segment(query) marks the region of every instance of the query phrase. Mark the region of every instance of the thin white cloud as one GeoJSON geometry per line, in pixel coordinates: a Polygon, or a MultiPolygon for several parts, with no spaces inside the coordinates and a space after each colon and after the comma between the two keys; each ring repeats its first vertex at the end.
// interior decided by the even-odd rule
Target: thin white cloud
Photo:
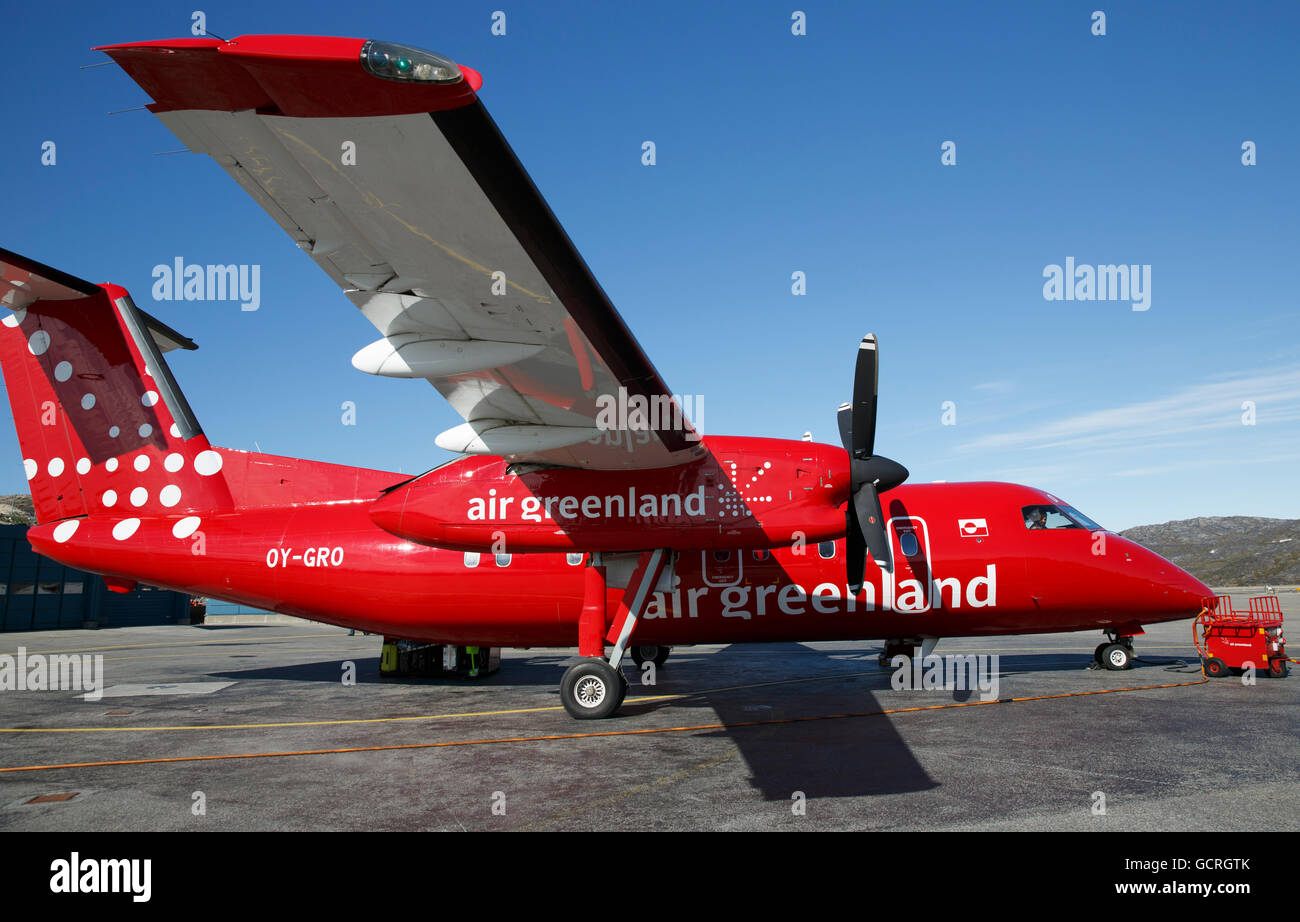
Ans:
{"type": "Polygon", "coordinates": [[[1124,443],[1223,428],[1240,427],[1243,401],[1254,401],[1258,426],[1300,420],[1300,368],[1256,374],[1247,374],[1188,387],[1168,396],[1124,406],[1088,412],[1031,427],[983,436],[957,446],[958,452],[1093,446],[1114,442],[1124,443]]]}

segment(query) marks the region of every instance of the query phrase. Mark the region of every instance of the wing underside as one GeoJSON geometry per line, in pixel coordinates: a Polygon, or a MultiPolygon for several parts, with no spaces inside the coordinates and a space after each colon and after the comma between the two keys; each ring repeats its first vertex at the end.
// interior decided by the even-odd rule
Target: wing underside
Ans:
{"type": "Polygon", "coordinates": [[[477,98],[461,85],[456,102],[430,111],[399,111],[421,101],[400,99],[379,114],[349,101],[377,80],[390,95],[396,90],[341,57],[330,79],[345,81],[351,92],[334,93],[328,103],[303,102],[283,87],[319,75],[287,53],[276,56],[268,37],[246,37],[227,43],[187,44],[163,57],[155,44],[105,49],[159,101],[149,107],[190,150],[208,154],[316,261],[378,330],[381,338],[358,352],[353,365],[372,374],[428,379],[466,422],[438,436],[438,444],[451,450],[505,455],[511,460],[605,469],[665,467],[693,460],[704,453],[695,432],[477,98]],[[639,405],[647,411],[640,418],[609,409],[639,405]],[[186,83],[185,67],[207,78],[186,83]],[[255,91],[239,83],[250,76],[259,83],[255,91]],[[281,68],[266,72],[268,59],[281,68]]]}

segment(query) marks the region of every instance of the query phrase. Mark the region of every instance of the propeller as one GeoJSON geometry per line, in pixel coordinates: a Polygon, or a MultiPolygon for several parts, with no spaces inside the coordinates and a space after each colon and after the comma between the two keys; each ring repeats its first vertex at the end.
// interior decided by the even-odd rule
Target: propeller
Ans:
{"type": "Polygon", "coordinates": [[[874,445],[878,389],[878,344],[874,334],[868,334],[860,344],[855,370],[852,402],[841,405],[837,417],[842,443],[850,457],[851,484],[846,513],[847,551],[846,555],[847,583],[855,592],[864,582],[866,556],[868,550],[877,562],[892,570],[892,561],[880,499],[881,494],[903,483],[908,477],[908,470],[897,462],[874,453],[874,445]]]}

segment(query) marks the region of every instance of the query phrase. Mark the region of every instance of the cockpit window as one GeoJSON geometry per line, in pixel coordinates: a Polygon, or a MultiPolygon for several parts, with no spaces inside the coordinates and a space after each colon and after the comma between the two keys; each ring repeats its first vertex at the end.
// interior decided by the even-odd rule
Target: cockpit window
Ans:
{"type": "Polygon", "coordinates": [[[1096,532],[1105,531],[1104,527],[1097,523],[1076,510],[1075,508],[1068,506],[1061,506],[1062,511],[1072,519],[1088,530],[1096,532]]]}
{"type": "Polygon", "coordinates": [[[1065,505],[1042,504],[1022,507],[1023,520],[1026,528],[1030,530],[1063,529],[1085,529],[1091,531],[1104,531],[1102,527],[1073,508],[1065,505]]]}

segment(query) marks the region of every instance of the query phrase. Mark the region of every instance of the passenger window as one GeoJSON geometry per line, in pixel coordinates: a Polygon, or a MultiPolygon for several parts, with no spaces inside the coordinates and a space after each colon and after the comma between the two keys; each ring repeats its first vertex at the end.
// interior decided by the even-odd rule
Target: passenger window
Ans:
{"type": "Polygon", "coordinates": [[[900,547],[905,557],[913,557],[917,555],[919,551],[919,543],[915,534],[911,532],[905,532],[900,535],[900,547]]]}
{"type": "Polygon", "coordinates": [[[498,567],[509,567],[511,560],[511,555],[507,553],[505,554],[494,554],[495,562],[498,567]]]}
{"type": "Polygon", "coordinates": [[[566,562],[571,566],[580,566],[584,561],[584,554],[580,553],[568,553],[566,556],[566,562]]]}
{"type": "Polygon", "coordinates": [[[480,554],[477,552],[465,552],[463,558],[464,566],[468,568],[473,568],[478,566],[480,561],[480,554]]]}
{"type": "Polygon", "coordinates": [[[713,553],[714,560],[718,562],[726,562],[730,560],[731,556],[731,552],[727,550],[715,550],[713,553]]]}
{"type": "Polygon", "coordinates": [[[835,543],[832,541],[823,541],[818,544],[818,549],[820,557],[824,559],[832,559],[835,555],[835,543]]]}
{"type": "Polygon", "coordinates": [[[767,560],[771,553],[766,549],[758,549],[752,551],[752,556],[755,561],[763,561],[767,560]]]}

